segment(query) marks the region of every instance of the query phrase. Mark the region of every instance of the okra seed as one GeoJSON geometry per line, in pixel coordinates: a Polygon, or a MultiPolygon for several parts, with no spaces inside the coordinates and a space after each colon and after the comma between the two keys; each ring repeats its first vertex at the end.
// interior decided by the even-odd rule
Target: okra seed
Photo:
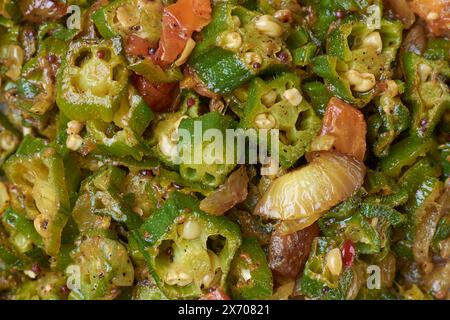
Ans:
{"type": "Polygon", "coordinates": [[[387,92],[393,97],[397,96],[399,93],[399,88],[397,84],[394,80],[388,80],[387,82],[386,80],[387,88],[387,92]]]}
{"type": "Polygon", "coordinates": [[[139,24],[139,12],[133,6],[125,5],[120,7],[119,7],[116,12],[116,16],[122,28],[127,29],[131,28],[135,25],[139,24]]]}
{"type": "Polygon", "coordinates": [[[193,279],[190,275],[184,272],[178,272],[174,270],[170,270],[167,274],[165,278],[165,282],[170,285],[186,286],[192,283],[193,279]]]}
{"type": "Polygon", "coordinates": [[[283,95],[283,96],[288,102],[294,106],[296,106],[300,104],[302,102],[303,98],[301,94],[298,89],[294,88],[292,88],[287,90],[286,90],[283,95]]]}
{"type": "Polygon", "coordinates": [[[432,67],[427,64],[423,63],[418,66],[418,71],[420,79],[423,82],[428,81],[426,80],[430,77],[433,70],[432,67]]]}
{"type": "Polygon", "coordinates": [[[203,284],[205,288],[208,288],[212,283],[214,279],[214,275],[209,273],[205,275],[202,280],[202,284],[203,284]]]}
{"type": "Polygon", "coordinates": [[[31,134],[33,130],[32,128],[28,127],[24,127],[23,126],[22,131],[23,136],[26,136],[31,134]]]}
{"type": "Polygon", "coordinates": [[[268,36],[273,38],[280,37],[283,33],[283,29],[282,27],[272,16],[268,15],[262,15],[262,16],[258,18],[255,25],[256,25],[256,29],[260,32],[268,36]]]}
{"type": "Polygon", "coordinates": [[[1,149],[6,151],[10,151],[15,148],[16,139],[11,135],[4,135],[6,136],[2,137],[0,144],[1,149]]]}
{"type": "Polygon", "coordinates": [[[134,207],[133,208],[133,212],[134,212],[139,215],[142,216],[143,216],[144,213],[142,208],[141,208],[137,206],[136,206],[134,207]]]}
{"type": "Polygon", "coordinates": [[[83,123],[75,120],[72,120],[67,123],[67,127],[66,131],[68,135],[76,134],[80,133],[84,126],[83,123]]]}
{"type": "Polygon", "coordinates": [[[169,157],[173,157],[176,153],[177,149],[177,145],[174,143],[172,141],[170,137],[166,135],[162,135],[161,138],[159,145],[159,148],[162,153],[166,156],[169,157]]]}
{"type": "Polygon", "coordinates": [[[190,284],[193,280],[192,276],[187,273],[183,272],[180,272],[178,275],[178,283],[176,283],[180,286],[186,286],[190,284]]]}
{"type": "Polygon", "coordinates": [[[268,107],[272,106],[276,101],[277,97],[277,94],[275,90],[272,90],[262,96],[261,100],[264,105],[268,107]]]}
{"type": "Polygon", "coordinates": [[[331,250],[327,253],[326,260],[326,265],[329,270],[333,275],[338,276],[341,274],[342,270],[342,261],[341,252],[339,248],[335,248],[331,250]]]}
{"type": "Polygon", "coordinates": [[[269,113],[264,113],[257,115],[255,119],[255,124],[257,128],[262,129],[271,129],[275,127],[276,123],[276,121],[274,117],[269,113]]]}
{"type": "Polygon", "coordinates": [[[245,282],[248,282],[252,277],[251,278],[251,273],[249,269],[244,269],[241,271],[241,275],[245,282]]]}
{"type": "Polygon", "coordinates": [[[362,47],[367,48],[369,47],[372,48],[376,49],[377,52],[381,52],[383,47],[382,40],[379,32],[375,31],[365,37],[362,43],[362,47]]]}
{"type": "Polygon", "coordinates": [[[235,50],[239,49],[242,45],[242,39],[241,35],[237,32],[233,32],[235,31],[231,32],[227,32],[224,34],[222,39],[224,48],[231,50],[235,50]]]}
{"type": "Polygon", "coordinates": [[[37,276],[37,274],[31,270],[24,270],[24,274],[31,278],[31,279],[35,279],[37,276]]]}
{"type": "Polygon", "coordinates": [[[345,76],[353,90],[359,92],[366,92],[370,90],[376,85],[376,81],[375,76],[371,73],[366,73],[368,72],[361,73],[355,70],[350,70],[345,73],[345,76]]]}
{"type": "Polygon", "coordinates": [[[0,182],[0,201],[1,199],[0,206],[0,214],[1,216],[8,207],[9,207],[10,199],[10,198],[7,187],[6,186],[3,182],[0,182]]]}
{"type": "Polygon", "coordinates": [[[81,136],[77,134],[72,134],[67,137],[66,144],[67,148],[74,151],[78,150],[81,146],[83,142],[83,140],[81,136]]]}
{"type": "Polygon", "coordinates": [[[174,270],[170,270],[166,275],[164,280],[165,280],[166,283],[170,285],[173,285],[177,284],[178,278],[178,273],[174,270]]]}
{"type": "Polygon", "coordinates": [[[237,16],[232,16],[232,20],[235,27],[235,28],[239,28],[241,26],[241,22],[239,17],[237,16]]]}
{"type": "Polygon", "coordinates": [[[195,239],[199,237],[201,233],[201,227],[199,223],[197,221],[193,220],[189,220],[184,224],[183,229],[182,236],[184,239],[191,240],[195,239]]]}

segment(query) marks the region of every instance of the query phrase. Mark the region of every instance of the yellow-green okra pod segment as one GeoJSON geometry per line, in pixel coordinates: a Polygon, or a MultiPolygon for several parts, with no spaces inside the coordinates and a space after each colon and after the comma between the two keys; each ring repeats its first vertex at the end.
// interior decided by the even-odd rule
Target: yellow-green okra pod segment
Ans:
{"type": "Polygon", "coordinates": [[[225,291],[226,281],[232,260],[241,243],[241,237],[239,227],[225,217],[210,216],[199,209],[197,199],[191,196],[175,192],[170,197],[159,210],[154,213],[141,227],[141,234],[147,246],[147,251],[150,256],[151,266],[157,277],[156,281],[166,296],[172,299],[198,298],[210,288],[219,287],[225,291]]]}
{"type": "Polygon", "coordinates": [[[259,134],[259,142],[261,148],[261,139],[268,139],[268,151],[273,149],[272,144],[278,142],[278,152],[280,165],[284,168],[289,168],[302,156],[320,128],[321,124],[320,118],[316,114],[314,110],[304,98],[300,88],[300,79],[296,74],[290,73],[286,73],[277,77],[270,81],[265,81],[260,78],[254,79],[250,84],[247,105],[239,126],[246,129],[267,130],[267,138],[263,134],[259,134]],[[271,141],[272,137],[271,130],[278,130],[279,141],[271,141]]]}
{"type": "Polygon", "coordinates": [[[127,91],[128,85],[128,72],[125,60],[116,50],[114,44],[110,41],[86,40],[71,42],[68,54],[58,71],[57,78],[56,102],[59,108],[66,116],[72,120],[84,121],[89,120],[102,120],[106,122],[112,121],[115,112],[119,109],[121,98],[127,91]]]}
{"type": "Polygon", "coordinates": [[[67,222],[70,205],[69,197],[66,182],[66,175],[63,158],[57,152],[55,148],[45,143],[44,140],[27,136],[22,143],[16,153],[7,160],[3,167],[6,175],[11,182],[16,185],[25,198],[25,210],[28,217],[34,220],[34,227],[42,238],[46,253],[50,255],[56,255],[60,247],[62,230],[67,222]]]}

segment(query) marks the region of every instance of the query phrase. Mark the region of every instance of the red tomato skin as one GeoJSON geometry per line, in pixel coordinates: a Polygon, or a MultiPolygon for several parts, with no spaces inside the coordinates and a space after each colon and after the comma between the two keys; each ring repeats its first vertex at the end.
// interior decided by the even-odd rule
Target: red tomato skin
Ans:
{"type": "Polygon", "coordinates": [[[163,30],[158,51],[162,61],[165,63],[172,63],[181,54],[188,40],[195,31],[199,31],[211,21],[211,14],[212,10],[210,0],[179,0],[175,3],[164,8],[163,21],[163,30]]]}

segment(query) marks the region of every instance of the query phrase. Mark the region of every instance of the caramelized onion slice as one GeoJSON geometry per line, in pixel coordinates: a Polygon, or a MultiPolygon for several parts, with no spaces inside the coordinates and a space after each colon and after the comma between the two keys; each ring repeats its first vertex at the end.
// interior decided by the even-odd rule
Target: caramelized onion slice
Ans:
{"type": "Polygon", "coordinates": [[[337,98],[333,97],[329,101],[323,120],[322,130],[321,131],[320,136],[329,136],[334,138],[333,147],[339,152],[353,156],[362,162],[366,151],[366,136],[367,128],[363,113],[349,104],[337,98]]]}
{"type": "Polygon", "coordinates": [[[427,39],[425,30],[423,26],[417,23],[414,27],[412,27],[406,35],[402,43],[400,50],[400,56],[407,52],[413,52],[419,55],[421,55],[425,48],[427,43],[427,39]]]}
{"type": "Polygon", "coordinates": [[[363,182],[365,174],[365,167],[362,162],[352,157],[338,153],[322,151],[311,154],[311,162],[307,165],[297,170],[280,177],[273,182],[267,191],[257,204],[254,213],[269,219],[292,220],[308,220],[309,225],[320,218],[321,214],[350,196],[360,188],[363,182]]]}
{"type": "Polygon", "coordinates": [[[319,236],[320,231],[317,222],[307,228],[287,235],[281,233],[278,227],[272,234],[269,246],[269,266],[277,279],[285,277],[295,279],[301,271],[302,271],[310,253],[311,245],[315,237],[319,236]]]}
{"type": "Polygon", "coordinates": [[[237,204],[245,200],[248,194],[247,188],[249,180],[245,167],[241,166],[238,170],[234,171],[228,178],[223,185],[222,185],[216,190],[205,198],[200,203],[200,209],[212,215],[222,215],[237,204]]]}

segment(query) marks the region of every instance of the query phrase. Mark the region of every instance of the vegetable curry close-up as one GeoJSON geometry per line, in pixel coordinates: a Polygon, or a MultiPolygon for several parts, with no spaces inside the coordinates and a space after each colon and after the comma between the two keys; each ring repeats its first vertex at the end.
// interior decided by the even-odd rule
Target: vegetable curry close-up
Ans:
{"type": "Polygon", "coordinates": [[[450,294],[450,0],[0,0],[0,300],[335,300],[447,300],[450,294]],[[228,133],[245,132],[244,138],[228,139],[228,133]],[[179,154],[197,156],[197,161],[180,160],[179,154]],[[207,135],[197,136],[199,127],[207,135]]]}

